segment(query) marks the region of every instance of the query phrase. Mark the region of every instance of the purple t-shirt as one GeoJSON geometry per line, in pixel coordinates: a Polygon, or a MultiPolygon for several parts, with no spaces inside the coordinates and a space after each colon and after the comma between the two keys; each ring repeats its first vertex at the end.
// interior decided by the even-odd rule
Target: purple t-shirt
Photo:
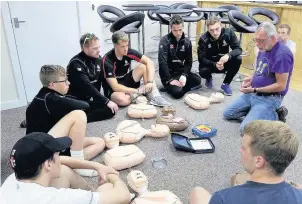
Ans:
{"type": "Polygon", "coordinates": [[[276,43],[276,44],[270,51],[260,52],[258,54],[256,66],[256,70],[253,77],[252,82],[252,87],[258,88],[259,87],[264,87],[275,83],[276,81],[275,73],[289,73],[288,79],[287,82],[286,89],[279,93],[284,95],[287,93],[293,68],[294,61],[292,52],[290,50],[287,46],[279,42],[276,43]]]}

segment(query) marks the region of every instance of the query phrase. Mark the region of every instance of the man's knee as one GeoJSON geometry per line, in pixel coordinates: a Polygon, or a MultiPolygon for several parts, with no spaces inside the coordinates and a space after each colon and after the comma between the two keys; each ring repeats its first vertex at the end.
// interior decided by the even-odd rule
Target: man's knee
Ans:
{"type": "Polygon", "coordinates": [[[81,120],[82,122],[86,122],[87,124],[87,116],[85,112],[81,110],[73,110],[75,111],[71,111],[68,115],[72,116],[70,117],[77,121],[81,120]]]}
{"type": "Polygon", "coordinates": [[[231,108],[226,108],[223,113],[223,115],[224,119],[229,120],[233,119],[234,118],[233,114],[233,110],[229,109],[231,108]]]}
{"type": "Polygon", "coordinates": [[[105,143],[104,139],[100,138],[95,138],[95,143],[100,150],[102,151],[105,147],[105,143]]]}
{"type": "Polygon", "coordinates": [[[231,62],[232,63],[236,65],[241,65],[242,61],[242,57],[240,55],[236,57],[234,57],[230,60],[231,62]]]}
{"type": "Polygon", "coordinates": [[[199,67],[199,74],[202,78],[206,78],[210,73],[211,75],[211,72],[209,68],[205,67],[199,67]]]}
{"type": "Polygon", "coordinates": [[[191,191],[190,196],[190,204],[208,203],[210,201],[211,195],[208,191],[201,187],[196,187],[191,191]]]}
{"type": "Polygon", "coordinates": [[[142,70],[142,72],[145,72],[147,68],[145,64],[140,63],[138,67],[138,68],[142,70]]]}
{"type": "Polygon", "coordinates": [[[189,79],[189,80],[193,80],[192,81],[193,86],[197,86],[201,84],[201,77],[196,74],[192,74],[189,79]]]}
{"type": "Polygon", "coordinates": [[[117,92],[113,93],[111,96],[111,100],[117,104],[119,106],[126,106],[130,105],[131,101],[131,98],[129,94],[128,94],[117,92]]]}
{"type": "Polygon", "coordinates": [[[183,97],[184,94],[183,89],[182,87],[181,87],[174,86],[170,87],[167,89],[169,94],[173,97],[173,98],[178,99],[182,97],[183,97]]]}
{"type": "Polygon", "coordinates": [[[147,70],[147,69],[146,65],[142,64],[141,62],[133,71],[134,76],[133,74],[134,79],[143,77],[143,75],[147,70]]]}

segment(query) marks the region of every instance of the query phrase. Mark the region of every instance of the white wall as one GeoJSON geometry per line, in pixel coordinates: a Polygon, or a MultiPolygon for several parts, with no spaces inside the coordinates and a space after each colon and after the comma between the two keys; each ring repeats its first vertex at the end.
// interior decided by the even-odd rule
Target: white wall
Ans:
{"type": "Polygon", "coordinates": [[[16,83],[13,71],[13,69],[8,47],[7,38],[3,24],[3,20],[1,15],[1,105],[8,103],[11,101],[14,101],[18,100],[18,95],[16,83]]]}

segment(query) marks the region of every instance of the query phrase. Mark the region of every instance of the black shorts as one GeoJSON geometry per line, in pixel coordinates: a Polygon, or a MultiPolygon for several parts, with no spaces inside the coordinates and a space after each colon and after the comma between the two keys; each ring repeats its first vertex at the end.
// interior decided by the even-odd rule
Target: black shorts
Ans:
{"type": "MultiPolygon", "coordinates": [[[[127,87],[132,88],[139,88],[140,86],[140,81],[136,82],[135,81],[133,77],[133,70],[130,71],[130,72],[126,74],[123,78],[117,78],[118,83],[127,87]]],[[[109,90],[104,90],[104,95],[108,98],[110,98],[113,92],[113,91],[110,86],[108,89],[109,90]]]]}

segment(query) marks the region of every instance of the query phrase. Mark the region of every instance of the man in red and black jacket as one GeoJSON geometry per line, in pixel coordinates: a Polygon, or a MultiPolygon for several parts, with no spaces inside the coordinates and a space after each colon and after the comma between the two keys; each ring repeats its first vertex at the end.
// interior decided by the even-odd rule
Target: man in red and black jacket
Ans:
{"type": "Polygon", "coordinates": [[[168,106],[172,104],[167,102],[160,94],[156,86],[154,79],[155,72],[154,65],[151,59],[140,53],[134,49],[128,48],[129,42],[128,35],[122,31],[116,31],[112,36],[112,41],[114,45],[114,48],[104,55],[102,65],[102,67],[106,81],[103,83],[104,95],[109,98],[120,106],[126,106],[130,104],[134,98],[142,94],[147,94],[147,96],[150,100],[150,104],[158,106],[168,106]],[[137,67],[131,70],[131,61],[134,60],[140,62],[137,67]],[[144,85],[140,87],[140,80],[143,79],[144,85]]]}
{"type": "Polygon", "coordinates": [[[171,33],[167,34],[168,35],[162,37],[159,46],[158,56],[159,68],[159,74],[163,85],[171,96],[175,98],[180,98],[187,92],[191,90],[196,89],[201,87],[201,77],[191,72],[192,64],[192,45],[190,39],[186,38],[183,30],[184,26],[184,22],[182,17],[178,15],[174,15],[170,21],[171,33]]]}
{"type": "Polygon", "coordinates": [[[100,56],[100,43],[98,38],[94,34],[86,33],[81,37],[80,42],[81,47],[82,51],[71,59],[67,67],[67,71],[68,79],[70,83],[68,94],[74,96],[78,99],[85,101],[89,104],[90,110],[94,113],[93,117],[89,118],[88,122],[97,121],[108,119],[113,117],[118,110],[118,106],[116,104],[100,93],[101,88],[103,79],[103,75],[101,67],[102,59],[100,56]]]}

